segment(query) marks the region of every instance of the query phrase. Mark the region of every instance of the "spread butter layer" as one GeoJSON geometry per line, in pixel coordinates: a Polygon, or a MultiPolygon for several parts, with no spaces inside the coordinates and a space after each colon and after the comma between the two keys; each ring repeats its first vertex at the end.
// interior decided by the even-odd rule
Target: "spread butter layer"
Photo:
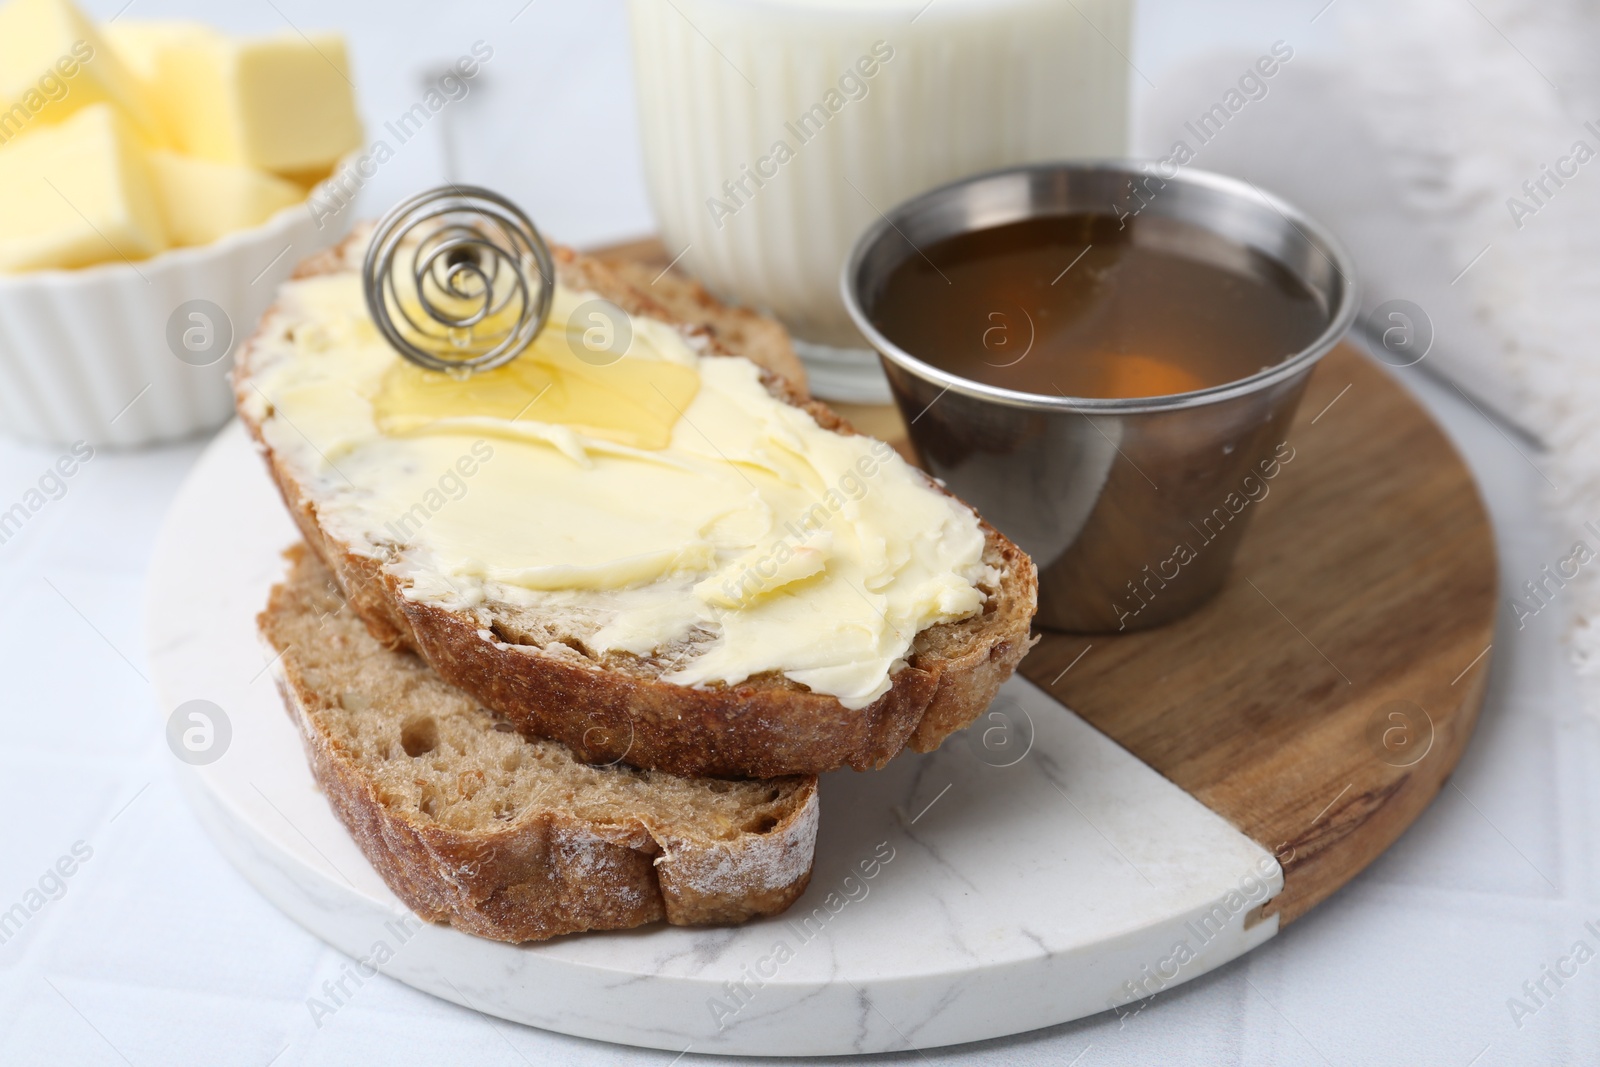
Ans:
{"type": "Polygon", "coordinates": [[[450,609],[467,609],[491,600],[572,618],[589,652],[621,651],[661,660],[666,681],[687,685],[732,684],[771,670],[859,709],[886,692],[921,629],[976,614],[997,575],[981,561],[985,540],[974,513],[938,491],[882,441],[823,430],[808,413],[771,397],[748,359],[701,355],[681,332],[658,319],[631,317],[631,340],[621,358],[587,359],[578,312],[594,296],[557,287],[549,323],[529,349],[503,368],[462,380],[413,367],[386,346],[368,317],[357,273],[311,277],[288,284],[257,356],[253,411],[270,446],[314,492],[322,526],[356,550],[382,558],[411,583],[407,597],[450,609]]]}

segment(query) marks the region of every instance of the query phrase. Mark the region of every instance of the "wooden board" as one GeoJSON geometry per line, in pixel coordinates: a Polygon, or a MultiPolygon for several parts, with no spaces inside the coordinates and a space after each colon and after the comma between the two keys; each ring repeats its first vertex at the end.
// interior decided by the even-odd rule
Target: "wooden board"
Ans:
{"type": "MultiPolygon", "coordinates": [[[[1392,844],[1442,788],[1473,730],[1492,658],[1497,572],[1492,529],[1470,472],[1438,426],[1391,376],[1351,346],[1343,346],[1322,360],[1288,438],[1296,453],[1259,504],[1226,589],[1198,613],[1159,629],[1126,636],[1046,635],[1022,664],[1022,673],[1279,858],[1286,886],[1264,909],[1289,923],[1329,896],[1392,844]]],[[[904,432],[894,409],[839,405],[840,412],[861,428],[904,447],[904,432]]],[[[602,251],[602,255],[669,262],[658,243],[643,241],[602,251]]]]}
{"type": "Polygon", "coordinates": [[[1288,923],[1325,899],[1394,842],[1442,788],[1473,730],[1490,666],[1498,574],[1492,531],[1471,474],[1437,425],[1388,373],[1351,347],[1340,347],[1318,367],[1288,439],[1297,455],[1274,483],[1242,545],[1228,587],[1198,613],[1158,630],[1121,636],[1048,635],[1023,663],[1023,673],[1277,856],[1284,869],[1285,889],[1267,908],[1288,923]]]}

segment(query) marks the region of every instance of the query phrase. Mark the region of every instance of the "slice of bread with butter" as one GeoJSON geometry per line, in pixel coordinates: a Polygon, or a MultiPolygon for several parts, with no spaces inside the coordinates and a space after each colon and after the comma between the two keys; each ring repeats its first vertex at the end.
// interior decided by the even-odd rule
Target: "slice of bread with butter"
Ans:
{"type": "Polygon", "coordinates": [[[238,408],[300,528],[380,642],[417,651],[437,672],[530,736],[562,741],[588,762],[620,761],[679,774],[767,777],[880,766],[906,746],[926,752],[978,717],[1029,647],[1037,575],[1027,555],[884,444],[860,435],[801,390],[786,339],[751,313],[723,307],[674,275],[632,285],[597,260],[558,248],[554,309],[542,334],[508,366],[462,379],[409,365],[382,341],[365,308],[359,269],[367,238],[363,232],[303,266],[240,354],[234,378],[238,408]],[[630,334],[615,360],[590,360],[580,341],[591,328],[630,334]]]}
{"type": "Polygon", "coordinates": [[[799,776],[760,781],[685,778],[623,766],[589,767],[558,742],[525,739],[407,652],[384,648],[347,607],[331,575],[315,556],[298,546],[290,554],[290,572],[258,619],[288,709],[302,736],[312,770],[335,812],[388,885],[420,916],[490,938],[521,943],[579,931],[629,928],[664,919],[675,926],[729,923],[781,912],[804,890],[812,867],[819,809],[815,777],[799,776]]]}

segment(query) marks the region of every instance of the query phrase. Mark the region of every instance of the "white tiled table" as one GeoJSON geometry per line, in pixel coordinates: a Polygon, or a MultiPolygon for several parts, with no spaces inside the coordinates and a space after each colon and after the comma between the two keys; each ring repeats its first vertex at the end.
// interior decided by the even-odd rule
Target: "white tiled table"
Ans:
{"type": "MultiPolygon", "coordinates": [[[[80,840],[92,853],[0,951],[0,1062],[89,1064],[670,1063],[672,1055],[596,1044],[492,1021],[379,976],[319,1029],[304,1002],[344,961],[267,904],[216,852],[183,803],[148,685],[142,623],[144,564],[167,504],[201,446],[196,442],[134,455],[99,454],[0,551],[0,735],[0,911],[11,906],[80,840]]],[[[1560,644],[1561,613],[1546,610],[1521,631],[1501,620],[1491,689],[1476,736],[1447,791],[1390,852],[1333,899],[1245,959],[1161,997],[1136,1018],[1105,1016],[983,1045],[883,1057],[900,1063],[1256,1064],[1528,1064],[1600,1062],[1600,961],[1586,964],[1518,1028],[1506,1003],[1581,938],[1600,950],[1584,923],[1600,919],[1599,724],[1583,710],[1560,644]]],[[[354,0],[276,0],[300,26],[342,25],[353,37],[365,109],[374,126],[415,98],[418,71],[485,38],[496,46],[479,98],[461,109],[465,177],[493,177],[554,233],[575,244],[645,232],[650,225],[638,172],[620,4],[538,0],[510,24],[522,3],[359,6],[354,0]],[[472,152],[473,130],[499,109],[520,115],[522,135],[472,152]]],[[[1500,432],[1428,379],[1410,378],[1478,473],[1500,539],[1502,584],[1509,590],[1562,554],[1577,532],[1557,528],[1539,507],[1540,476],[1500,432]]],[[[1150,2],[1137,61],[1153,74],[1193,36],[1274,35],[1265,4],[1224,4],[1206,18],[1150,2]]],[[[369,209],[439,176],[437,146],[416,142],[373,180],[369,209]]],[[[0,505],[16,500],[58,453],[0,441],[0,505]]],[[[253,30],[283,25],[272,5],[251,3],[220,14],[202,5],[140,0],[130,16],[199,12],[253,30]]],[[[108,16],[122,0],[89,5],[108,16]]]]}

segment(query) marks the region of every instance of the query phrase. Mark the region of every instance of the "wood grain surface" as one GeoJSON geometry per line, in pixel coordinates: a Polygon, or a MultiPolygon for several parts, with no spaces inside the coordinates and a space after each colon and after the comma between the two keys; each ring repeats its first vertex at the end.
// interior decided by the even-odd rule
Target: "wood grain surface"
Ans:
{"type": "Polygon", "coordinates": [[[1488,677],[1496,602],[1497,571],[1492,529],[1470,473],[1441,430],[1389,374],[1350,347],[1328,355],[1315,373],[1288,440],[1296,451],[1259,506],[1225,590],[1197,613],[1155,631],[1117,636],[1048,635],[1021,665],[1024,674],[1280,858],[1286,887],[1265,909],[1290,922],[1334,892],[1392,844],[1443,787],[1471,735],[1488,677]]]}
{"type": "MultiPolygon", "coordinates": [[[[1261,911],[1288,923],[1328,897],[1391,845],[1443,787],[1471,735],[1489,672],[1498,573],[1492,530],[1470,472],[1438,426],[1390,375],[1352,347],[1342,346],[1322,360],[1287,439],[1296,452],[1259,503],[1227,585],[1215,600],[1185,619],[1140,634],[1083,636],[1047,633],[1022,664],[1021,673],[1280,858],[1285,889],[1261,911]]],[[[893,409],[838,406],[854,424],[904,447],[903,429],[893,409]]],[[[656,241],[641,241],[604,252],[666,264],[669,258],[656,241]]]]}

